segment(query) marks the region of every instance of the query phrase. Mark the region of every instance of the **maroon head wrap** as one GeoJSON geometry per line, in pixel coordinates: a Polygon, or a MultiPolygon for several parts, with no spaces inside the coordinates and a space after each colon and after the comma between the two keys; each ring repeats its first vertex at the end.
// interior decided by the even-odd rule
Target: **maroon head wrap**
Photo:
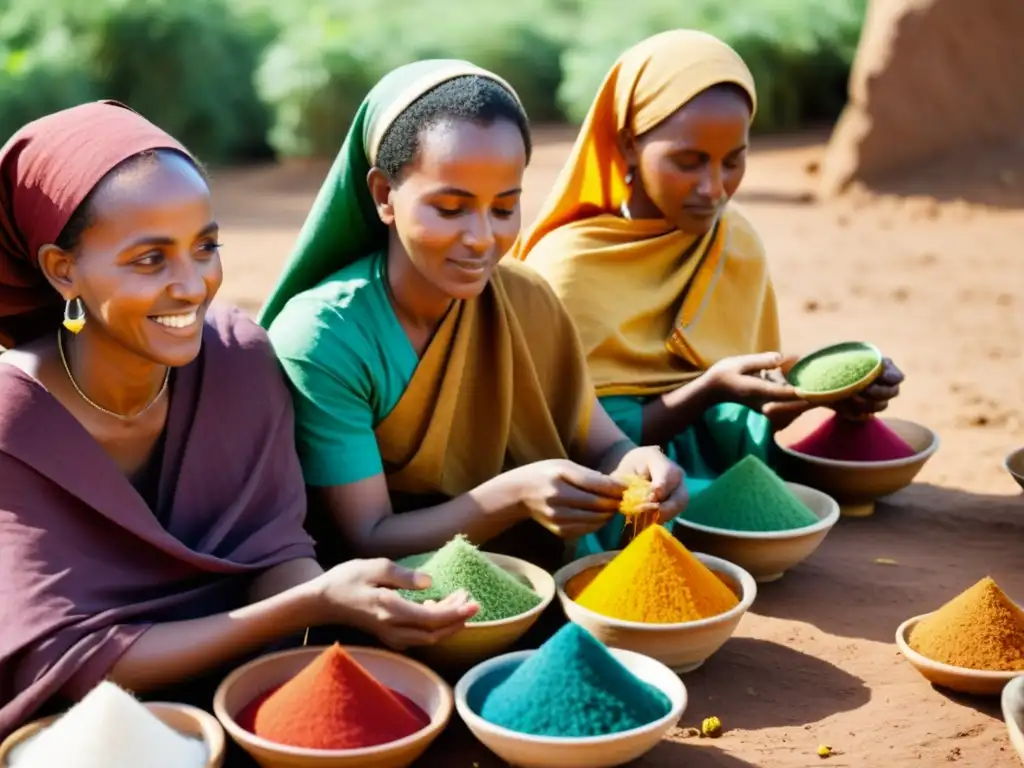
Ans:
{"type": "Polygon", "coordinates": [[[124,105],[112,100],[85,104],[48,115],[24,126],[0,150],[0,346],[12,347],[44,332],[49,321],[56,318],[61,301],[38,268],[38,252],[41,246],[54,243],[78,206],[107,173],[125,160],[146,150],[173,149],[190,156],[183,146],[159,128],[124,105]]]}

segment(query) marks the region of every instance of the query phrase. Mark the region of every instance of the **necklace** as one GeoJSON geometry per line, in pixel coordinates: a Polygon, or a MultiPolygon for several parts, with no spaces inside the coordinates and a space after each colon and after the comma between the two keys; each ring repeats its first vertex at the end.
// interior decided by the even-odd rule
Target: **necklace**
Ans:
{"type": "Polygon", "coordinates": [[[66,373],[77,394],[88,404],[94,408],[110,416],[123,421],[132,421],[146,412],[161,399],[168,386],[170,374],[170,367],[168,367],[160,390],[146,406],[136,413],[131,415],[123,415],[104,408],[93,401],[83,392],[75,380],[68,363],[63,344],[63,334],[59,328],[57,333],[59,354],[66,373]]]}

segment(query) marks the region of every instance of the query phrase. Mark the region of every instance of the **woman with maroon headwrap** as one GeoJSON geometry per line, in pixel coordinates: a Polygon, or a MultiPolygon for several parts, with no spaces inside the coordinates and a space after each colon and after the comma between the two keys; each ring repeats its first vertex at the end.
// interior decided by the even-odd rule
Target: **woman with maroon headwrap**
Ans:
{"type": "Polygon", "coordinates": [[[396,648],[431,642],[458,629],[477,609],[462,593],[437,605],[408,603],[387,587],[423,588],[430,580],[382,560],[348,562],[324,574],[302,525],[306,508],[303,481],[293,444],[293,417],[288,393],[263,331],[237,311],[210,306],[223,278],[208,184],[197,164],[180,144],[124,105],[102,101],[59,112],[25,126],[0,151],[0,346],[8,348],[0,356],[0,738],[48,705],[81,696],[104,677],[140,693],[207,675],[233,660],[315,625],[344,624],[369,632],[396,648]]]}

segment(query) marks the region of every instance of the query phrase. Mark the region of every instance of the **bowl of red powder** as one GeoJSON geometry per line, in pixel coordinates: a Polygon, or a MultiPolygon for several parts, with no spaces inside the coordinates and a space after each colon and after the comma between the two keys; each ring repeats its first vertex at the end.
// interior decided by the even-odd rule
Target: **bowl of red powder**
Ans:
{"type": "Polygon", "coordinates": [[[1004,464],[1007,470],[1017,483],[1024,489],[1024,448],[1021,448],[1007,455],[1004,464]]]}
{"type": "Polygon", "coordinates": [[[218,687],[214,700],[214,712],[232,739],[264,768],[356,768],[360,767],[403,768],[413,764],[444,729],[453,711],[452,689],[439,676],[421,663],[382,649],[336,645],[328,647],[308,647],[266,655],[237,668],[218,687]]]}
{"type": "Polygon", "coordinates": [[[760,583],[775,581],[815,552],[840,517],[839,504],[825,493],[799,484],[785,482],[756,457],[748,456],[728,470],[700,493],[692,497],[687,508],[674,522],[674,533],[688,549],[707,553],[736,564],[747,571],[760,583]]]}
{"type": "Polygon", "coordinates": [[[864,517],[873,514],[877,500],[895,493],[910,485],[927,462],[939,447],[939,436],[926,426],[905,419],[874,417],[860,421],[847,420],[833,413],[808,434],[797,437],[797,426],[776,435],[775,441],[780,451],[779,473],[788,480],[823,491],[838,502],[843,516],[864,517]]]}
{"type": "Polygon", "coordinates": [[[1005,686],[1002,693],[1001,702],[1004,719],[1006,723],[1011,742],[1023,762],[1024,760],[1024,675],[1015,679],[1005,686]]]}
{"type": "Polygon", "coordinates": [[[724,559],[690,551],[661,525],[649,526],[622,550],[586,555],[562,568],[554,575],[560,602],[568,619],[588,630],[605,645],[650,656],[681,674],[698,668],[730,638],[757,595],[757,584],[746,570],[724,559]]]}
{"type": "Polygon", "coordinates": [[[921,675],[935,686],[970,695],[997,696],[1011,680],[1024,676],[1024,610],[1007,596],[990,577],[985,577],[932,613],[913,617],[902,623],[896,633],[896,643],[901,653],[921,675]]]}

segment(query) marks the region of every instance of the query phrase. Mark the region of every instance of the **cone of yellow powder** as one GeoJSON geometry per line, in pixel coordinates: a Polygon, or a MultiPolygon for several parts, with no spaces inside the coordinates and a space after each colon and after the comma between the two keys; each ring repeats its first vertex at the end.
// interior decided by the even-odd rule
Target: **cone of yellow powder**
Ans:
{"type": "Polygon", "coordinates": [[[725,613],[738,605],[739,599],[727,585],[660,525],[652,525],[641,533],[613,559],[583,588],[575,599],[577,604],[598,614],[623,621],[653,624],[675,624],[710,618],[725,613]]]}

